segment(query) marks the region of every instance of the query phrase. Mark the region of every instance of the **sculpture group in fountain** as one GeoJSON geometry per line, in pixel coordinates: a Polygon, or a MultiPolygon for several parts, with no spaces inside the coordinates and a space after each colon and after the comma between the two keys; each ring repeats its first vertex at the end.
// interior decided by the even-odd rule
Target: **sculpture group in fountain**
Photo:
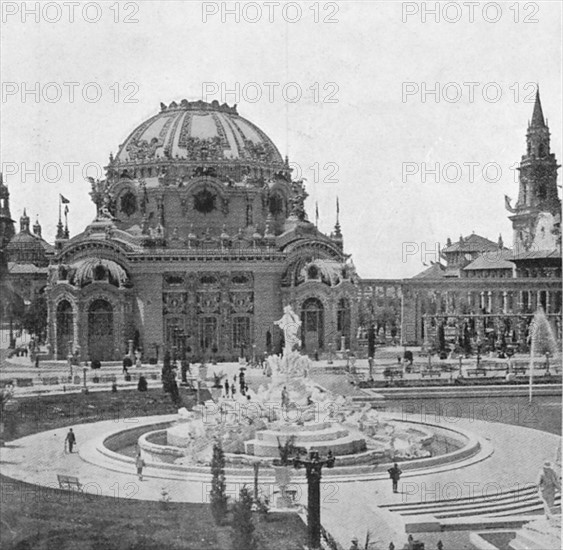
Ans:
{"type": "MultiPolygon", "coordinates": [[[[229,454],[248,454],[253,441],[264,442],[263,434],[256,434],[264,430],[271,434],[284,433],[283,438],[294,433],[299,437],[319,430],[330,430],[331,423],[341,425],[341,437],[349,437],[357,441],[365,441],[362,448],[378,448],[391,458],[401,456],[416,458],[429,455],[422,447],[419,434],[412,437],[407,433],[396,431],[393,424],[380,420],[378,413],[367,404],[360,408],[343,396],[333,394],[318,386],[308,375],[311,366],[309,358],[298,351],[301,343],[298,335],[302,323],[290,306],[285,306],[283,317],[275,323],[284,331],[285,343],[282,357],[275,355],[268,357],[268,369],[271,373],[271,380],[267,387],[261,386],[255,394],[251,389],[246,396],[238,394],[234,397],[220,397],[216,403],[212,402],[195,407],[191,412],[181,408],[178,414],[178,423],[167,431],[168,444],[184,449],[184,457],[180,461],[185,464],[208,463],[211,457],[214,440],[220,440],[225,452],[229,454]]],[[[316,444],[322,444],[322,436],[316,444]]],[[[315,445],[313,437],[310,444],[315,445]]]]}

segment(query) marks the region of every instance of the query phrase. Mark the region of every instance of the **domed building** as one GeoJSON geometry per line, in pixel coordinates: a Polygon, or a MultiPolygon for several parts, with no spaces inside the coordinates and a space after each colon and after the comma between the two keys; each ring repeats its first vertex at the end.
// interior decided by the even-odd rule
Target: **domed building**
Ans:
{"type": "Polygon", "coordinates": [[[23,214],[20,218],[20,231],[10,239],[5,249],[7,261],[7,277],[10,282],[10,286],[25,306],[30,305],[36,296],[44,292],[45,288],[49,264],[54,255],[54,247],[42,238],[42,227],[37,219],[33,226],[33,233],[30,229],[30,219],[24,208],[23,214]]]}
{"type": "Polygon", "coordinates": [[[236,107],[200,101],[161,104],[160,112],[138,126],[110,158],[105,180],[92,182],[91,196],[97,208],[97,218],[80,234],[68,240],[62,232],[56,242],[56,255],[49,269],[48,295],[50,338],[55,358],[65,358],[71,348],[79,348],[83,359],[118,360],[131,346],[142,349],[145,358],[161,356],[165,348],[180,356],[230,359],[280,350],[282,331],[272,323],[282,316],[283,306],[289,304],[301,314],[303,347],[309,354],[345,339],[349,347],[355,338],[356,276],[343,251],[343,242],[338,221],[332,236],[323,235],[307,218],[304,205],[307,194],[301,181],[292,181],[288,160],[283,159],[275,145],[261,129],[238,114],[236,107]]]}

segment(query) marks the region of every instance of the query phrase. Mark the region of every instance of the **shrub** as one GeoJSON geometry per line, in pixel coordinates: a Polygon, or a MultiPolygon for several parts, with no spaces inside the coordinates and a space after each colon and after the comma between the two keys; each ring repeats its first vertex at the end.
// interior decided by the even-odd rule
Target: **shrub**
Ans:
{"type": "Polygon", "coordinates": [[[224,454],[221,445],[218,441],[213,447],[213,454],[211,463],[212,485],[210,496],[211,500],[211,508],[212,514],[217,525],[221,525],[225,520],[227,513],[227,504],[228,498],[226,494],[226,486],[224,470],[225,462],[224,454]]]}
{"type": "Polygon", "coordinates": [[[249,489],[245,486],[241,490],[239,494],[239,499],[235,504],[233,508],[233,550],[257,550],[257,542],[254,534],[255,528],[252,519],[252,511],[253,499],[249,489]]]}
{"type": "Polygon", "coordinates": [[[138,385],[137,387],[138,391],[142,392],[146,392],[148,388],[148,384],[146,379],[144,376],[140,376],[138,381],[138,385]]]}

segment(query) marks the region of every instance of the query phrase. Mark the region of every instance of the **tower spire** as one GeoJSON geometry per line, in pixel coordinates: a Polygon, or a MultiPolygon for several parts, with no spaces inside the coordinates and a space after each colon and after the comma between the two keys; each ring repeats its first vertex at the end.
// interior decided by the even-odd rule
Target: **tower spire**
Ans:
{"type": "MultiPolygon", "coordinates": [[[[554,154],[550,150],[550,133],[544,117],[538,87],[531,120],[526,133],[527,151],[522,157],[519,169],[519,188],[518,199],[514,207],[510,207],[510,200],[507,204],[512,215],[508,218],[512,221],[514,235],[513,242],[516,249],[528,250],[535,245],[535,229],[542,213],[549,212],[555,217],[560,213],[561,204],[557,191],[557,173],[559,166],[554,154]]],[[[545,239],[541,241],[541,246],[546,246],[545,239]]]]}
{"type": "Polygon", "coordinates": [[[20,232],[24,233],[25,232],[29,232],[30,220],[28,216],[27,215],[26,208],[24,208],[23,213],[23,214],[20,218],[20,232]]]}
{"type": "Polygon", "coordinates": [[[343,241],[343,237],[339,220],[340,209],[339,206],[339,200],[337,196],[336,203],[336,222],[333,233],[332,232],[331,237],[342,249],[343,241]]]}
{"type": "Polygon", "coordinates": [[[540,96],[539,89],[539,84],[537,88],[534,106],[532,118],[530,126],[534,128],[546,127],[545,121],[542,109],[540,96]]]}

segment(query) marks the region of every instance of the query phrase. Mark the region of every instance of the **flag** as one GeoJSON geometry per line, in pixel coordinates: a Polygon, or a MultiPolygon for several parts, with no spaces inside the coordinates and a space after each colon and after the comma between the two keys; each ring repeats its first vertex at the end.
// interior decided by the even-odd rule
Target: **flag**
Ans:
{"type": "Polygon", "coordinates": [[[71,202],[61,194],[60,195],[60,200],[63,204],[67,204],[71,202]]]}
{"type": "Polygon", "coordinates": [[[506,195],[505,196],[505,207],[509,212],[513,213],[516,211],[511,205],[511,201],[512,199],[506,195]]]}
{"type": "Polygon", "coordinates": [[[67,213],[68,215],[69,209],[68,205],[65,205],[65,209],[64,211],[66,217],[67,213]]]}

